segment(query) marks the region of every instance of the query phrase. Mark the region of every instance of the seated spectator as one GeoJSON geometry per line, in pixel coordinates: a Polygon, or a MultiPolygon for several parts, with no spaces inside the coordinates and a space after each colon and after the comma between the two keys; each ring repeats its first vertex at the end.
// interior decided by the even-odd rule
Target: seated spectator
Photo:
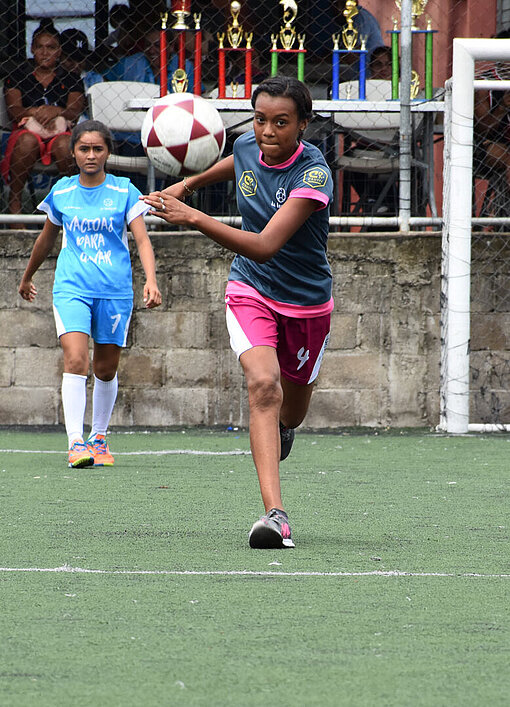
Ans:
{"type": "Polygon", "coordinates": [[[114,29],[105,40],[99,43],[91,54],[91,65],[98,71],[103,73],[124,57],[142,50],[139,19],[127,5],[116,4],[110,9],[109,21],[114,29]]]}
{"type": "MultiPolygon", "coordinates": [[[[506,197],[510,188],[510,91],[499,91],[495,90],[483,91],[475,91],[474,118],[474,141],[473,164],[476,177],[488,180],[502,192],[506,197]],[[503,188],[506,180],[506,189],[503,188]]],[[[476,78],[491,79],[506,79],[510,78],[508,67],[503,63],[499,63],[476,78]]],[[[496,38],[503,39],[510,39],[510,28],[497,33],[496,38]]]]}
{"type": "MultiPolygon", "coordinates": [[[[144,51],[127,56],[121,59],[112,67],[104,73],[104,80],[109,81],[137,81],[147,83],[159,83],[160,77],[160,31],[157,27],[148,31],[144,38],[144,51]]],[[[139,133],[118,133],[114,135],[116,141],[121,142],[120,153],[126,155],[143,155],[144,151],[141,145],[139,133]]],[[[173,93],[172,80],[173,74],[178,68],[178,55],[171,52],[169,46],[167,67],[168,77],[168,91],[173,93]]],[[[190,60],[186,60],[185,69],[188,79],[188,90],[192,92],[194,79],[193,64],[190,60]]]]}
{"type": "Polygon", "coordinates": [[[392,80],[392,51],[391,47],[385,46],[380,46],[373,49],[372,53],[370,55],[368,67],[368,75],[369,79],[392,80]]]}
{"type": "Polygon", "coordinates": [[[21,213],[23,188],[34,165],[40,159],[46,166],[53,161],[61,174],[71,174],[74,168],[74,162],[70,150],[70,128],[84,110],[85,104],[83,86],[79,77],[64,71],[59,65],[61,50],[59,34],[50,20],[43,20],[33,34],[31,47],[33,61],[14,72],[5,80],[4,90],[7,109],[13,124],[13,130],[9,138],[5,156],[1,165],[2,177],[10,185],[8,208],[10,213],[21,213]]]}
{"type": "Polygon", "coordinates": [[[89,46],[87,37],[85,33],[75,28],[70,28],[61,32],[60,36],[61,46],[61,67],[66,71],[77,75],[81,78],[85,91],[93,84],[103,81],[103,76],[90,65],[91,52],[89,46]]]}
{"type": "MultiPolygon", "coordinates": [[[[112,67],[104,73],[104,79],[108,81],[128,80],[150,83],[159,83],[160,71],[160,28],[152,28],[145,34],[143,51],[122,58],[112,67]]],[[[172,45],[169,44],[167,57],[168,91],[173,93],[172,82],[172,75],[178,68],[178,53],[172,53],[172,45]]],[[[188,88],[192,89],[194,80],[193,63],[187,59],[185,63],[185,69],[188,79],[188,88]]]]}
{"type": "Polygon", "coordinates": [[[109,24],[113,27],[113,31],[107,37],[102,44],[106,47],[112,48],[118,45],[120,40],[122,24],[129,18],[130,10],[127,5],[118,3],[113,5],[110,9],[109,14],[109,24]]]}

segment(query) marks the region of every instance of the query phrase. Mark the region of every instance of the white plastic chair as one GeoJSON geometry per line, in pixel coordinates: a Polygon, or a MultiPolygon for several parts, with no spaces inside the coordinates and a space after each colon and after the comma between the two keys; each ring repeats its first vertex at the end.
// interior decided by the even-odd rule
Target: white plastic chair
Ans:
{"type": "MultiPolygon", "coordinates": [[[[334,113],[333,120],[351,145],[336,161],[336,166],[343,170],[344,180],[342,214],[351,210],[350,190],[353,185],[360,198],[353,211],[373,215],[385,211],[385,201],[388,194],[395,190],[399,175],[399,139],[400,117],[399,111],[378,112],[360,111],[359,102],[355,111],[334,113]],[[368,185],[369,180],[373,180],[374,189],[367,188],[365,193],[360,193],[356,185],[364,184],[368,185]]],[[[390,101],[392,96],[392,85],[390,80],[369,79],[366,83],[366,100],[371,102],[390,101]]],[[[358,100],[358,81],[350,81],[339,84],[339,100],[349,99],[358,100]]],[[[417,113],[414,126],[415,131],[419,128],[423,115],[417,113]]],[[[414,159],[413,166],[424,167],[414,159]]]]}
{"type": "MultiPolygon", "coordinates": [[[[224,110],[221,115],[226,131],[235,135],[239,135],[246,132],[252,128],[253,120],[253,116],[251,112],[228,110],[224,110]]],[[[244,98],[245,88],[244,84],[238,84],[236,98],[244,98]]],[[[213,99],[218,99],[218,88],[213,88],[206,97],[213,99]]],[[[233,98],[233,90],[231,85],[225,87],[226,98],[233,98]]],[[[258,84],[252,85],[252,94],[255,89],[258,84]]],[[[233,105],[235,105],[235,99],[233,99],[233,105]]]]}
{"type": "MultiPolygon", "coordinates": [[[[93,84],[87,91],[90,118],[102,122],[111,130],[115,132],[123,132],[140,133],[146,112],[127,109],[127,102],[134,98],[145,98],[154,99],[159,97],[159,86],[155,84],[129,81],[113,81],[93,84]]],[[[147,175],[147,191],[154,191],[155,170],[146,156],[125,156],[112,153],[108,159],[107,165],[113,172],[134,172],[147,175]]]]}

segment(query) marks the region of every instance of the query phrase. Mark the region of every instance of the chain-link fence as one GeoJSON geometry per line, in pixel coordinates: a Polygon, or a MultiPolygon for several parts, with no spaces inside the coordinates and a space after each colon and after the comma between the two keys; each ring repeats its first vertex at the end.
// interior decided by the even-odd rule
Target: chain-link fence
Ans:
{"type": "MultiPolygon", "coordinates": [[[[161,0],[122,2],[111,0],[1,0],[0,49],[2,92],[3,211],[33,212],[38,190],[47,188],[49,180],[72,169],[72,163],[48,149],[47,164],[16,155],[10,132],[23,118],[22,108],[49,102],[66,109],[64,116],[71,124],[88,113],[87,89],[95,82],[129,80],[159,85],[161,13],[168,12],[168,91],[173,90],[172,78],[184,55],[189,91],[194,89],[194,72],[200,67],[199,91],[206,96],[217,95],[220,78],[218,55],[221,34],[225,48],[246,47],[249,35],[252,48],[251,79],[253,86],[274,70],[274,48],[285,48],[283,36],[294,36],[291,53],[278,52],[278,72],[295,74],[301,71],[315,101],[331,100],[339,80],[338,99],[352,102],[350,111],[318,111],[305,136],[321,148],[337,177],[333,214],[338,216],[393,217],[395,223],[399,209],[400,161],[402,145],[398,110],[365,111],[362,100],[390,105],[406,68],[399,56],[401,19],[400,0],[279,0],[241,0],[237,5],[229,0],[161,0]],[[181,46],[180,32],[173,29],[179,5],[187,14],[181,16],[189,29],[181,46]],[[58,45],[53,58],[43,57],[52,47],[41,47],[41,38],[53,37],[58,45]],[[360,100],[360,74],[367,78],[365,99],[360,100]],[[199,64],[196,60],[196,26],[201,32],[199,64]],[[305,49],[300,69],[296,50],[305,49]]],[[[444,81],[451,73],[451,41],[454,36],[490,37],[510,23],[510,0],[413,0],[412,91],[417,99],[440,100],[444,81]]],[[[412,112],[411,134],[411,215],[418,218],[441,214],[441,170],[442,112],[418,110],[412,112]]],[[[506,181],[503,156],[483,156],[475,173],[488,187],[477,192],[477,209],[500,214],[505,207],[506,181]]],[[[224,81],[227,95],[243,96],[247,78],[244,52],[227,50],[224,81]]],[[[125,157],[144,156],[137,130],[115,130],[116,150],[125,157]]],[[[211,213],[231,213],[236,210],[227,190],[208,191],[205,204],[211,213]]],[[[131,177],[143,191],[145,177],[135,170],[131,177]]],[[[229,135],[228,151],[237,132],[229,135]]]]}
{"type": "MultiPolygon", "coordinates": [[[[510,346],[506,334],[506,324],[510,315],[510,268],[508,236],[510,232],[510,91],[493,89],[475,91],[473,150],[473,212],[475,216],[494,221],[474,227],[472,249],[471,308],[471,354],[470,359],[471,415],[473,421],[488,424],[508,423],[510,419],[510,400],[508,395],[510,376],[510,346]]],[[[510,79],[510,61],[495,62],[477,62],[475,72],[476,78],[488,80],[510,79]]],[[[510,39],[510,31],[504,29],[497,34],[502,38],[510,39]]]]}

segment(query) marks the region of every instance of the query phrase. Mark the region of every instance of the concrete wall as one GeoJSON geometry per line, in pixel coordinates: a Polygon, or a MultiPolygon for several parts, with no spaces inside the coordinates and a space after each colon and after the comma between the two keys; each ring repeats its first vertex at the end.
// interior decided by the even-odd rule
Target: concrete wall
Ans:
{"type": "MultiPolygon", "coordinates": [[[[427,234],[417,237],[334,235],[330,238],[329,255],[334,274],[335,309],[332,320],[332,335],[305,426],[311,428],[333,428],[345,426],[420,426],[437,424],[439,405],[439,308],[440,238],[427,234]]],[[[232,255],[199,235],[177,233],[152,236],[158,265],[158,278],[164,301],[162,307],[150,312],[140,308],[143,278],[139,262],[135,259],[135,307],[127,349],[123,352],[119,372],[120,391],[112,426],[248,425],[246,392],[238,363],[230,350],[224,319],[223,292],[232,255]]],[[[0,425],[54,424],[63,422],[60,395],[62,360],[55,333],[51,303],[51,288],[57,249],[35,278],[39,293],[34,304],[24,302],[16,291],[37,232],[2,232],[0,240],[0,425]]]]}

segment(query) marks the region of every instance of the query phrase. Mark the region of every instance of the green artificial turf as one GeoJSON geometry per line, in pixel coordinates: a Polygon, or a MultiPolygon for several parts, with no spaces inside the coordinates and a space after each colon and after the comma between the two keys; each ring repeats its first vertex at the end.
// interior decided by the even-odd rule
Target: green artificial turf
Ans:
{"type": "Polygon", "coordinates": [[[339,431],[338,435],[298,434],[291,456],[281,465],[282,485],[297,548],[284,551],[250,551],[246,534],[262,509],[246,431],[183,431],[110,435],[110,445],[116,459],[114,468],[67,469],[63,433],[4,431],[0,431],[0,704],[8,706],[127,705],[382,705],[508,705],[510,555],[508,549],[509,436],[503,435],[453,438],[422,431],[366,433],[339,431]]]}

